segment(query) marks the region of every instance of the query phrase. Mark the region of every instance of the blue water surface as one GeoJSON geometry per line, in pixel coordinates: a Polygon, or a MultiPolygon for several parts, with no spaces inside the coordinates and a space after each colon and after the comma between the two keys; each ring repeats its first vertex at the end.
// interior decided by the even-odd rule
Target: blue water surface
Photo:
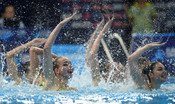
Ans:
{"type": "MultiPolygon", "coordinates": [[[[123,92],[115,90],[109,90],[98,87],[87,86],[83,88],[81,88],[77,91],[52,91],[54,92],[48,91],[42,91],[42,88],[40,87],[29,85],[27,84],[18,86],[14,86],[10,85],[13,83],[8,83],[4,84],[1,84],[0,89],[0,103],[22,103],[20,104],[27,103],[47,103],[52,104],[56,103],[61,104],[92,104],[96,103],[100,104],[105,103],[144,103],[160,104],[175,103],[175,92],[173,88],[169,89],[173,91],[158,90],[152,91],[152,92],[144,90],[139,90],[123,91],[123,92]]],[[[164,84],[164,86],[171,87],[169,86],[174,87],[175,85],[173,84],[164,84]]],[[[174,81],[174,78],[170,78],[171,80],[173,79],[174,81]]]]}

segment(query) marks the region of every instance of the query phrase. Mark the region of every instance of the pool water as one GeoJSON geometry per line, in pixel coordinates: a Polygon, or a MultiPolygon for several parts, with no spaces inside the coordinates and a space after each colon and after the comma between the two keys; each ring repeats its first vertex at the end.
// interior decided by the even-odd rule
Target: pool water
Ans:
{"type": "MultiPolygon", "coordinates": [[[[103,81],[96,87],[92,86],[92,81],[89,69],[87,68],[86,68],[84,60],[85,50],[84,46],[81,47],[77,45],[78,51],[69,51],[58,53],[57,49],[62,50],[66,50],[61,48],[65,47],[60,45],[58,49],[57,46],[53,46],[54,48],[55,49],[51,51],[54,53],[68,57],[72,62],[72,63],[75,68],[73,75],[73,78],[69,80],[69,85],[78,89],[78,91],[42,91],[42,87],[26,84],[17,86],[13,86],[13,82],[8,78],[4,78],[0,75],[0,103],[13,103],[13,104],[17,103],[21,104],[25,103],[30,104],[36,103],[57,104],[109,104],[107,103],[113,104],[120,103],[143,103],[160,104],[175,103],[175,78],[173,77],[168,77],[167,82],[162,85],[163,88],[165,88],[169,89],[169,91],[161,90],[150,91],[144,90],[140,90],[136,89],[133,82],[129,79],[125,84],[121,83],[113,84],[104,83],[103,81]]],[[[70,50],[70,48],[68,45],[68,49],[70,50]]],[[[76,46],[74,46],[75,50],[76,46]]]]}
{"type": "MultiPolygon", "coordinates": [[[[39,103],[56,104],[54,103],[63,104],[91,104],[98,103],[96,104],[115,103],[152,103],[156,104],[175,103],[175,83],[167,83],[162,86],[166,88],[167,88],[171,91],[159,90],[157,90],[150,92],[151,91],[131,89],[135,87],[133,87],[119,86],[122,88],[118,88],[114,86],[107,86],[109,87],[113,87],[113,89],[109,88],[109,90],[106,85],[95,87],[94,87],[90,85],[85,86],[79,85],[77,85],[79,90],[77,91],[52,91],[54,92],[48,91],[42,91],[42,88],[37,86],[33,86],[28,84],[17,86],[13,86],[12,84],[14,83],[8,83],[8,81],[4,80],[2,82],[1,80],[0,93],[0,103],[22,103],[20,104],[27,103],[39,103]],[[82,88],[79,87],[83,86],[82,87],[82,88]]],[[[167,82],[170,82],[170,80],[174,80],[174,78],[169,78],[167,82]]]]}

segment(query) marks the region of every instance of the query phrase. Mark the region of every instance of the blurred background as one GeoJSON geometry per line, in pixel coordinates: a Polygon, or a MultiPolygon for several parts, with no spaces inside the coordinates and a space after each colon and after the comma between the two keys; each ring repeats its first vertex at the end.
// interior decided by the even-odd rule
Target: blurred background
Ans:
{"type": "MultiPolygon", "coordinates": [[[[119,33],[124,37],[128,37],[127,38],[123,40],[128,40],[131,36],[132,30],[132,25],[130,21],[129,20],[128,12],[131,7],[135,2],[140,0],[49,0],[50,1],[44,0],[10,0],[0,0],[0,14],[2,18],[2,16],[4,12],[6,7],[10,5],[14,6],[15,10],[15,15],[20,18],[20,20],[24,22],[25,27],[38,29],[47,28],[51,29],[55,27],[59,21],[72,14],[73,12],[78,11],[78,16],[77,14],[76,19],[65,27],[65,29],[72,29],[76,30],[75,35],[79,34],[89,35],[88,32],[90,30],[94,31],[93,30],[101,19],[103,15],[106,19],[112,17],[113,15],[115,19],[112,25],[112,30],[119,33]],[[78,33],[76,32],[79,31],[78,33]]],[[[174,33],[175,29],[174,30],[175,24],[175,0],[146,0],[146,2],[148,2],[154,6],[156,10],[156,19],[154,23],[155,32],[158,33],[174,33]]],[[[83,43],[87,41],[88,36],[84,37],[80,35],[80,40],[76,40],[76,42],[68,42],[71,43],[83,43]]]]}

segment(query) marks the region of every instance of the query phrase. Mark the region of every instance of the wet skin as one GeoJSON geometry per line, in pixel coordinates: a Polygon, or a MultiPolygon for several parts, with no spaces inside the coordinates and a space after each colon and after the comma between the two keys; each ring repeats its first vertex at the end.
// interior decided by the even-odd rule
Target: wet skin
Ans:
{"type": "Polygon", "coordinates": [[[109,75],[111,72],[112,71],[113,71],[111,76],[110,77],[110,82],[117,82],[115,81],[119,82],[118,81],[123,79],[124,77],[121,73],[120,71],[124,71],[124,67],[121,63],[113,62],[111,63],[107,63],[107,72],[105,73],[103,73],[106,80],[108,79],[109,75]]]}
{"type": "Polygon", "coordinates": [[[153,70],[153,75],[151,77],[153,78],[151,79],[160,83],[162,83],[166,81],[167,77],[167,72],[164,65],[163,64],[159,62],[159,63],[156,64],[154,69],[153,70]]]}
{"type": "Polygon", "coordinates": [[[58,59],[57,62],[58,63],[59,63],[57,68],[55,70],[57,76],[60,75],[64,77],[65,79],[69,79],[72,78],[74,69],[73,68],[71,61],[67,58],[66,57],[62,57],[58,59]]]}

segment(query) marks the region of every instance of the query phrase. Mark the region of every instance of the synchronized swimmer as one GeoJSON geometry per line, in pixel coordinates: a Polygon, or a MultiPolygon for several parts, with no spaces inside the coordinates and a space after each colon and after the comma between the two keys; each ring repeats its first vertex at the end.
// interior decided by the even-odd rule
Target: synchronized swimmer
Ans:
{"type": "Polygon", "coordinates": [[[121,63],[117,62],[104,62],[100,63],[99,59],[98,61],[98,57],[97,53],[99,48],[100,42],[103,36],[103,34],[109,30],[112,22],[113,20],[113,18],[108,21],[100,32],[96,39],[95,40],[95,36],[102,26],[104,22],[104,19],[102,19],[102,20],[97,27],[92,36],[89,44],[87,50],[85,58],[87,66],[90,67],[93,81],[93,85],[96,86],[97,86],[102,79],[104,79],[106,83],[107,81],[110,76],[111,75],[109,75],[112,70],[114,70],[113,73],[112,77],[110,78],[110,82],[119,82],[124,81],[125,77],[125,74],[121,74],[120,70],[121,71],[125,73],[124,67],[121,63]]]}
{"type": "MultiPolygon", "coordinates": [[[[53,44],[54,44],[56,38],[62,27],[74,17],[76,14],[75,12],[73,15],[65,19],[59,23],[51,33],[47,40],[45,39],[35,39],[12,50],[6,54],[8,70],[11,80],[16,82],[15,84],[19,85],[24,83],[22,78],[19,74],[17,65],[14,59],[16,55],[25,49],[30,47],[30,63],[22,69],[25,70],[25,76],[27,80],[30,84],[34,83],[36,85],[42,85],[44,91],[54,91],[73,90],[77,91],[77,89],[69,86],[68,81],[73,75],[74,68],[72,65],[71,61],[67,58],[63,56],[58,56],[50,52],[53,44]],[[43,70],[39,69],[39,63],[38,55],[43,53],[43,70]],[[39,48],[44,43],[44,49],[39,48]]],[[[126,75],[129,72],[138,88],[146,89],[151,91],[154,89],[160,89],[161,84],[166,81],[167,77],[167,72],[164,65],[159,62],[155,62],[151,63],[149,60],[141,62],[138,61],[140,56],[146,51],[155,47],[159,47],[165,44],[165,43],[160,44],[155,42],[156,43],[151,43],[144,46],[130,55],[129,54],[128,61],[128,66],[124,66],[119,62],[104,62],[100,63],[97,56],[98,48],[99,50],[100,41],[102,38],[104,33],[108,31],[110,28],[113,18],[112,18],[103,27],[104,19],[100,22],[93,34],[87,48],[85,59],[87,66],[90,67],[94,86],[98,85],[100,81],[104,79],[106,83],[110,77],[109,81],[114,83],[123,82],[127,78],[126,75]],[[113,69],[112,78],[109,75],[113,69]],[[95,35],[100,31],[98,36],[95,35]]]]}
{"type": "Polygon", "coordinates": [[[139,49],[137,50],[132,54],[128,57],[128,64],[130,71],[130,73],[134,81],[138,87],[139,88],[143,88],[152,91],[154,89],[159,89],[161,88],[161,84],[165,82],[167,78],[167,72],[164,65],[160,62],[156,61],[151,63],[149,60],[145,60],[145,62],[141,70],[138,64],[139,57],[145,52],[149,50],[154,48],[159,47],[165,44],[166,43],[161,43],[161,44],[157,42],[152,42],[154,43],[147,44],[139,49]]]}
{"type": "MultiPolygon", "coordinates": [[[[31,53],[30,55],[35,52],[33,48],[31,48],[29,47],[34,47],[32,46],[38,47],[42,45],[42,44],[46,42],[46,40],[44,39],[35,39],[31,41],[16,48],[8,52],[7,52],[6,56],[7,66],[8,70],[7,70],[11,79],[11,80],[15,82],[15,85],[19,85],[24,84],[23,78],[22,77],[18,72],[18,67],[16,61],[15,63],[15,58],[18,54],[24,50],[30,48],[30,52],[31,53]]],[[[22,66],[22,70],[24,74],[25,78],[26,78],[28,83],[32,84],[34,77],[36,73],[41,73],[39,74],[40,78],[39,76],[36,81],[39,83],[34,83],[37,85],[41,83],[42,82],[38,82],[41,80],[42,81],[43,79],[41,71],[36,70],[38,69],[33,69],[33,62],[38,62],[36,63],[35,63],[38,67],[39,69],[39,62],[36,61],[38,60],[38,56],[35,56],[35,58],[30,57],[30,62],[26,62],[21,65],[22,66]]]]}

